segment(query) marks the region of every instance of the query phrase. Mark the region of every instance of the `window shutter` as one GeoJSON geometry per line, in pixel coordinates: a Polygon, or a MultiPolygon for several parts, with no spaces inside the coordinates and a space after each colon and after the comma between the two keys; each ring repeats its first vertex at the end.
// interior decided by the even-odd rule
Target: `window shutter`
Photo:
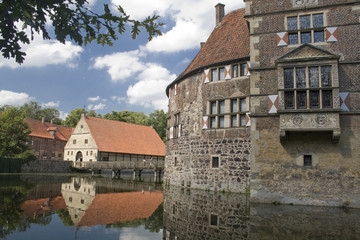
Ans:
{"type": "Polygon", "coordinates": [[[250,113],[246,113],[246,126],[251,126],[251,122],[250,113]]]}
{"type": "Polygon", "coordinates": [[[203,116],[202,123],[202,129],[208,129],[208,116],[203,116]]]}
{"type": "Polygon", "coordinates": [[[277,46],[287,46],[288,44],[288,36],[287,32],[280,32],[282,33],[277,33],[276,38],[276,42],[277,46]]]}
{"type": "Polygon", "coordinates": [[[246,69],[246,75],[249,76],[250,76],[250,62],[247,62],[246,69]]]}
{"type": "Polygon", "coordinates": [[[227,65],[226,67],[225,65],[225,79],[227,80],[231,79],[231,65],[227,65]]]}
{"type": "Polygon", "coordinates": [[[182,126],[180,123],[178,126],[178,137],[181,137],[182,133],[182,126]]]}
{"type": "Polygon", "coordinates": [[[341,92],[339,93],[340,99],[340,106],[343,111],[350,111],[349,108],[350,105],[348,104],[350,103],[349,92],[341,92]]]}
{"type": "Polygon", "coordinates": [[[268,113],[277,113],[277,111],[279,108],[279,102],[278,95],[269,95],[268,98],[268,113]]]}
{"type": "Polygon", "coordinates": [[[326,38],[326,42],[334,42],[338,41],[338,28],[336,27],[329,27],[331,28],[326,28],[325,31],[326,38]]]}
{"type": "Polygon", "coordinates": [[[210,75],[209,77],[210,71],[210,69],[205,69],[204,72],[204,83],[207,83],[211,81],[209,81],[210,79],[210,75]]]}
{"type": "Polygon", "coordinates": [[[174,135],[174,128],[172,127],[170,127],[170,139],[173,139],[174,135]]]}

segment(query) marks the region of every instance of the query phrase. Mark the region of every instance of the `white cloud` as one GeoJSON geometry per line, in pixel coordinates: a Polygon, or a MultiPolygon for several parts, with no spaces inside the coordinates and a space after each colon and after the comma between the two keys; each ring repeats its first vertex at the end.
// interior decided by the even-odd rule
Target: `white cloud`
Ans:
{"type": "Polygon", "coordinates": [[[65,120],[66,118],[69,114],[65,112],[61,111],[59,111],[60,113],[60,117],[59,115],[60,119],[65,120]]]}
{"type": "MultiPolygon", "coordinates": [[[[55,40],[43,40],[41,36],[37,33],[34,33],[34,40],[29,43],[31,44],[21,44],[21,51],[24,51],[26,54],[24,63],[20,65],[13,59],[0,58],[0,67],[9,67],[13,69],[21,67],[42,67],[50,65],[64,65],[73,68],[77,65],[76,61],[79,57],[81,52],[84,51],[82,47],[74,45],[71,42],[67,41],[63,44],[55,40]]],[[[28,29],[26,32],[29,38],[32,35],[28,29]]],[[[20,23],[16,24],[20,26],[20,23]]]]}
{"type": "Polygon", "coordinates": [[[137,76],[139,81],[134,85],[130,85],[127,91],[128,101],[131,104],[141,105],[145,107],[152,107],[156,109],[162,109],[166,110],[168,101],[165,93],[165,89],[168,84],[176,78],[176,75],[172,74],[165,68],[156,64],[150,63],[146,65],[147,69],[137,76]]]}
{"type": "Polygon", "coordinates": [[[98,97],[90,97],[89,96],[88,101],[95,102],[100,100],[100,96],[96,96],[98,97]]]}
{"type": "Polygon", "coordinates": [[[55,108],[60,106],[60,101],[55,102],[51,101],[50,102],[41,104],[41,106],[47,108],[47,107],[51,108],[55,108]]]}
{"type": "Polygon", "coordinates": [[[119,237],[119,240],[139,240],[158,239],[162,239],[162,231],[157,232],[151,232],[148,230],[147,230],[143,228],[145,227],[141,226],[136,228],[125,227],[121,229],[121,233],[119,237]]]}
{"type": "Polygon", "coordinates": [[[14,105],[19,106],[24,104],[32,100],[34,100],[34,98],[25,93],[20,93],[4,90],[0,90],[0,106],[5,105],[14,105]]]}
{"type": "Polygon", "coordinates": [[[106,106],[106,104],[100,103],[96,105],[91,104],[89,105],[88,106],[88,110],[96,110],[94,111],[99,110],[103,110],[106,106]]]}
{"type": "Polygon", "coordinates": [[[98,57],[94,60],[94,64],[90,68],[99,69],[107,69],[107,71],[111,77],[111,81],[115,82],[121,81],[124,82],[129,78],[133,78],[135,74],[141,71],[145,68],[145,65],[140,61],[140,57],[145,55],[138,50],[134,50],[136,51],[121,52],[109,55],[105,55],[104,57],[98,57]]]}
{"type": "Polygon", "coordinates": [[[116,96],[112,96],[111,99],[119,104],[123,101],[127,100],[126,99],[125,97],[116,96]]]}
{"type": "MultiPolygon", "coordinates": [[[[161,17],[160,21],[169,20],[173,21],[175,25],[162,35],[154,38],[151,42],[147,43],[145,47],[148,52],[175,52],[192,49],[199,48],[201,42],[205,41],[215,26],[215,6],[218,2],[218,0],[199,0],[195,1],[191,0],[156,0],[152,1],[144,0],[135,0],[131,1],[121,0],[112,0],[112,3],[119,5],[119,3],[132,18],[143,19],[148,16],[156,15],[160,15],[161,17]]],[[[239,8],[244,7],[244,3],[239,3],[239,1],[229,0],[223,0],[222,3],[226,5],[225,9],[226,13],[239,8]]]]}

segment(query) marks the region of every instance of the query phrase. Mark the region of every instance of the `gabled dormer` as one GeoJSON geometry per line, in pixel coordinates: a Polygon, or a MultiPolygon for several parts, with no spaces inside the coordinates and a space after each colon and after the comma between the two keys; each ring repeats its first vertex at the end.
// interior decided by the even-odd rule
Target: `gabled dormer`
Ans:
{"type": "Polygon", "coordinates": [[[333,141],[338,141],[340,134],[340,127],[339,114],[340,110],[339,81],[338,66],[339,56],[321,48],[308,44],[304,44],[290,52],[277,59],[276,62],[278,73],[278,89],[279,99],[280,129],[283,140],[285,139],[287,131],[333,131],[333,141]]]}

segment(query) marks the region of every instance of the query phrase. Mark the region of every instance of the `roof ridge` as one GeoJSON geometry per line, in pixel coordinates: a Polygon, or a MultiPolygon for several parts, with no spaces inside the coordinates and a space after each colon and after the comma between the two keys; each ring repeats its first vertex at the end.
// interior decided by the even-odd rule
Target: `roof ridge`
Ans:
{"type": "Polygon", "coordinates": [[[90,116],[86,116],[85,119],[87,118],[91,118],[99,120],[107,121],[111,121],[117,123],[127,124],[132,125],[146,127],[150,127],[148,128],[154,129],[150,126],[144,125],[133,123],[126,122],[122,121],[109,119],[94,117],[90,116]]]}

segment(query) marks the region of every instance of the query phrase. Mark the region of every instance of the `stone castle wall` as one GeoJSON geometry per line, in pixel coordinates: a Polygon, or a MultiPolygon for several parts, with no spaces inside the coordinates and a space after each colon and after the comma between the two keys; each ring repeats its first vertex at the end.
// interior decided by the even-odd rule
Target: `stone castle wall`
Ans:
{"type": "MultiPolygon", "coordinates": [[[[252,120],[251,131],[251,200],[261,202],[276,202],[300,204],[337,206],[348,205],[355,207],[360,207],[360,192],[356,187],[360,182],[360,144],[358,140],[360,136],[359,120],[360,72],[360,43],[358,39],[360,32],[360,6],[358,1],[301,1],[311,5],[295,6],[295,1],[276,1],[264,0],[245,1],[247,5],[247,14],[246,18],[250,23],[252,35],[250,39],[251,57],[250,62],[254,67],[250,69],[251,101],[250,107],[252,120]],[[281,111],[270,113],[267,104],[269,95],[279,95],[280,102],[282,97],[278,91],[278,83],[282,80],[278,73],[282,69],[277,64],[276,60],[288,53],[299,48],[301,44],[295,45],[277,46],[276,39],[277,33],[286,31],[286,18],[290,16],[311,14],[312,13],[323,13],[325,27],[337,27],[338,33],[338,41],[313,43],[315,47],[339,56],[338,65],[338,77],[334,76],[334,96],[340,92],[340,98],[334,97],[333,110],[322,109],[318,111],[310,109],[302,111],[281,111]],[[298,115],[305,119],[315,116],[325,116],[325,121],[332,113],[338,120],[340,137],[338,142],[332,142],[333,135],[332,130],[320,129],[315,126],[308,126],[294,127],[284,134],[280,132],[284,121],[291,115],[298,115]],[[312,166],[304,166],[304,156],[312,156],[312,166]],[[341,99],[339,106],[337,100],[345,95],[348,99],[341,99]],[[342,107],[343,102],[347,105],[348,111],[342,107]]],[[[308,54],[309,59],[301,63],[305,65],[310,61],[313,53],[304,51],[302,58],[308,54]]],[[[293,65],[297,64],[295,60],[291,59],[293,65]]],[[[331,62],[322,60],[325,65],[331,62]]]]}
{"type": "MultiPolygon", "coordinates": [[[[180,186],[218,191],[245,192],[249,182],[250,176],[249,160],[250,156],[250,150],[249,127],[246,126],[233,128],[228,127],[212,129],[203,129],[203,117],[209,115],[209,102],[211,101],[242,97],[247,99],[249,92],[249,82],[247,76],[234,79],[203,84],[203,74],[202,72],[185,79],[177,84],[177,93],[170,97],[168,126],[177,126],[181,125],[181,136],[177,135],[172,139],[168,138],[166,146],[167,154],[165,165],[166,170],[164,177],[165,182],[175,185],[180,186]],[[219,168],[211,168],[211,162],[212,157],[219,157],[219,168]],[[179,115],[178,121],[174,116],[179,115]]],[[[229,124],[230,116],[225,116],[225,124],[229,124]]],[[[227,113],[231,109],[226,109],[227,113]]]]}

